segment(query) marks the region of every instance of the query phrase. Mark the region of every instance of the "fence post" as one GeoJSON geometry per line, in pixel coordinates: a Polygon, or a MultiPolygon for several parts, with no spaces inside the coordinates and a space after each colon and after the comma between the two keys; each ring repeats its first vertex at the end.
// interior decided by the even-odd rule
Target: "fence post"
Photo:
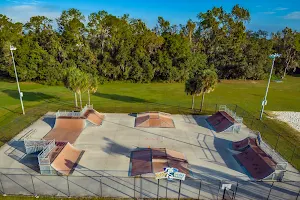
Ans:
{"type": "Polygon", "coordinates": [[[33,176],[31,175],[30,174],[32,183],[34,195],[36,197],[38,197],[36,193],[34,184],[33,180],[33,176]]]}
{"type": "Polygon", "coordinates": [[[201,187],[202,185],[201,184],[202,180],[200,180],[199,188],[198,199],[199,200],[200,200],[201,191],[201,187]]]}
{"type": "Polygon", "coordinates": [[[158,183],[157,194],[157,200],[159,199],[159,191],[160,183],[160,179],[158,179],[158,183]]]}
{"type": "Polygon", "coordinates": [[[270,196],[272,188],[273,188],[274,182],[273,180],[273,182],[270,189],[267,199],[268,200],[270,196]]]}
{"type": "Polygon", "coordinates": [[[233,199],[235,199],[238,187],[239,184],[237,180],[237,183],[236,188],[234,194],[233,199]]]}
{"type": "Polygon", "coordinates": [[[167,198],[167,194],[168,186],[168,179],[166,182],[166,197],[164,198],[167,198]]]}
{"type": "Polygon", "coordinates": [[[223,193],[222,200],[225,199],[226,188],[225,186],[223,193]]]}
{"type": "Polygon", "coordinates": [[[298,198],[300,195],[300,188],[299,191],[297,195],[296,200],[298,200],[298,198]]]}
{"type": "Polygon", "coordinates": [[[219,196],[219,192],[221,188],[221,182],[223,181],[219,181],[219,186],[217,198],[217,200],[219,196]]]}
{"type": "Polygon", "coordinates": [[[237,104],[235,104],[235,108],[234,113],[236,113],[237,109],[237,104]]]}
{"type": "Polygon", "coordinates": [[[215,112],[217,112],[218,103],[217,105],[216,103],[215,108],[215,112]]]}
{"type": "Polygon", "coordinates": [[[276,144],[274,150],[278,150],[277,149],[278,144],[280,136],[278,133],[278,136],[276,144]]]}
{"type": "Polygon", "coordinates": [[[181,185],[182,181],[180,179],[179,187],[178,200],[180,199],[181,189],[181,185]]]}
{"type": "Polygon", "coordinates": [[[134,199],[136,199],[135,195],[136,187],[136,182],[135,184],[136,180],[136,177],[134,177],[134,199]]]}
{"type": "Polygon", "coordinates": [[[254,115],[252,118],[251,127],[250,129],[253,129],[253,124],[255,119],[254,115]]]}
{"type": "Polygon", "coordinates": [[[296,146],[295,144],[294,148],[290,161],[291,162],[292,162],[296,148],[296,146]]]}
{"type": "Polygon", "coordinates": [[[100,182],[99,180],[100,186],[100,197],[104,196],[102,194],[102,178],[100,176],[100,182]]]}
{"type": "Polygon", "coordinates": [[[4,188],[1,177],[2,177],[2,173],[0,173],[0,183],[2,188],[3,194],[3,196],[6,196],[4,189],[4,188]]]}
{"type": "Polygon", "coordinates": [[[68,192],[68,197],[72,196],[70,194],[69,182],[68,177],[67,175],[67,180],[68,192]]]}

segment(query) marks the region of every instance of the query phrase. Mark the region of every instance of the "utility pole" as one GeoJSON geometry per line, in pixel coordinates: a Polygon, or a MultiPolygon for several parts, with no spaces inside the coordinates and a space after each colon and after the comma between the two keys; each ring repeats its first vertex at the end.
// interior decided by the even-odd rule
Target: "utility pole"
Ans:
{"type": "Polygon", "coordinates": [[[269,56],[272,60],[272,65],[270,73],[268,82],[266,90],[265,96],[262,102],[262,107],[260,115],[260,120],[262,120],[264,109],[265,105],[267,105],[267,97],[270,83],[273,71],[275,60],[278,57],[280,57],[280,54],[274,53],[276,54],[272,54],[269,56]]]}
{"type": "Polygon", "coordinates": [[[25,115],[25,114],[23,103],[23,99],[22,101],[23,94],[20,90],[20,89],[17,73],[15,63],[13,52],[15,49],[16,51],[16,47],[15,47],[11,45],[10,44],[10,49],[13,63],[14,67],[15,77],[16,75],[16,80],[18,88],[19,95],[22,109],[23,115],[25,115]]]}

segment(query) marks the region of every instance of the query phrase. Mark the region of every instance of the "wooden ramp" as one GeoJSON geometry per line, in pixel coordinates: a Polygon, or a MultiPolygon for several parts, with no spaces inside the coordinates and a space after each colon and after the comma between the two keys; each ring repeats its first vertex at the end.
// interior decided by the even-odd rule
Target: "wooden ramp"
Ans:
{"type": "Polygon", "coordinates": [[[51,167],[61,174],[68,175],[71,173],[78,162],[83,152],[84,151],[79,150],[74,147],[69,143],[67,143],[63,148],[52,162],[51,165],[51,167]]]}
{"type": "Polygon", "coordinates": [[[207,118],[206,120],[213,128],[216,132],[222,132],[234,125],[235,121],[232,117],[225,112],[223,111],[218,111],[218,112],[207,118]]]}
{"type": "Polygon", "coordinates": [[[99,126],[101,125],[103,121],[105,116],[102,114],[93,109],[88,109],[83,113],[83,117],[87,118],[85,119],[87,120],[93,124],[99,126]]]}
{"type": "Polygon", "coordinates": [[[177,168],[180,172],[184,173],[188,176],[191,175],[190,172],[189,168],[188,163],[184,154],[180,152],[175,151],[164,148],[145,148],[143,149],[139,149],[131,152],[130,167],[129,172],[129,176],[144,175],[153,176],[154,174],[155,173],[160,172],[164,170],[164,168],[169,167],[177,168]]]}
{"type": "Polygon", "coordinates": [[[147,112],[138,115],[135,120],[135,127],[139,127],[148,128],[152,127],[153,128],[174,128],[175,126],[170,114],[158,112],[147,112]]]}
{"type": "Polygon", "coordinates": [[[256,138],[248,137],[240,141],[232,142],[232,149],[236,151],[243,151],[250,147],[251,146],[258,146],[257,143],[256,138]]]}
{"type": "Polygon", "coordinates": [[[48,140],[52,140],[64,142],[68,142],[72,144],[74,144],[76,140],[79,136],[83,130],[85,126],[85,120],[84,118],[76,117],[57,117],[56,120],[54,128],[49,132],[47,134],[43,139],[48,140]]]}
{"type": "Polygon", "coordinates": [[[236,160],[242,165],[243,165],[252,177],[258,180],[262,180],[270,175],[275,171],[276,163],[273,159],[266,154],[259,146],[251,146],[243,152],[236,155],[233,155],[236,160]]]}

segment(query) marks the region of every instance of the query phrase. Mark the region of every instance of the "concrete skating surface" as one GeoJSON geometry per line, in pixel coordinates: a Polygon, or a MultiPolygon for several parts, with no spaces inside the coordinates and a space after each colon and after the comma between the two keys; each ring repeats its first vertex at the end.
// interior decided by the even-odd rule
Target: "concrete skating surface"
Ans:
{"type": "MultiPolygon", "coordinates": [[[[82,183],[86,182],[92,187],[100,188],[89,181],[93,180],[99,184],[99,176],[109,176],[106,184],[116,178],[120,181],[132,181],[132,179],[127,179],[128,175],[130,159],[130,152],[137,148],[166,148],[184,153],[190,165],[190,169],[194,178],[236,181],[244,181],[251,180],[243,168],[238,164],[229,148],[232,141],[239,141],[249,136],[249,129],[243,125],[241,132],[237,134],[229,133],[215,133],[204,119],[208,116],[172,115],[175,126],[175,128],[142,128],[134,127],[135,121],[135,117],[127,114],[114,114],[108,113],[100,126],[89,125],[81,133],[74,144],[76,148],[85,151],[70,179],[77,183],[76,176],[95,176],[95,178],[87,180],[81,179],[82,183]]],[[[54,113],[48,113],[23,131],[7,144],[1,147],[0,152],[0,172],[7,174],[32,174],[39,178],[39,181],[50,183],[64,184],[65,177],[53,176],[38,176],[37,158],[36,155],[26,155],[24,145],[22,140],[31,129],[37,129],[30,137],[36,139],[43,138],[53,127],[55,123],[55,117],[54,113]]],[[[289,165],[283,180],[300,181],[300,177],[299,172],[289,165]]],[[[63,195],[67,196],[64,191],[60,191],[57,195],[63,195]]],[[[151,184],[152,178],[150,182],[142,184],[151,184]]],[[[126,197],[133,197],[130,194],[126,197]]],[[[50,189],[47,191],[52,194],[50,189]]]]}

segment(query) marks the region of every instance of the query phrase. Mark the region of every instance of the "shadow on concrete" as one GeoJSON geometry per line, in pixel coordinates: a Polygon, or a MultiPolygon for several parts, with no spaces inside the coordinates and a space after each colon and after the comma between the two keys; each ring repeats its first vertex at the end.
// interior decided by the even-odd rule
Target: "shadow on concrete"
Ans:
{"type": "Polygon", "coordinates": [[[48,115],[50,116],[46,115],[47,116],[43,117],[43,121],[48,124],[51,128],[54,128],[56,119],[54,116],[48,115]]]}
{"type": "Polygon", "coordinates": [[[25,145],[24,147],[24,142],[20,140],[12,140],[7,144],[11,147],[5,151],[5,154],[15,160],[31,169],[36,172],[39,172],[39,166],[37,156],[39,152],[34,153],[30,154],[26,154],[25,145]]]}
{"type": "MultiPolygon", "coordinates": [[[[23,91],[23,100],[26,101],[38,101],[48,99],[53,99],[56,97],[54,96],[38,92],[31,92],[23,91]]],[[[19,99],[19,94],[17,90],[12,90],[6,89],[8,90],[3,90],[2,92],[6,93],[6,94],[15,99],[19,99]]]]}
{"type": "Polygon", "coordinates": [[[209,116],[203,115],[192,115],[192,117],[194,120],[196,124],[200,126],[211,130],[211,128],[207,121],[206,122],[206,118],[209,116]]]}
{"type": "Polygon", "coordinates": [[[135,102],[142,103],[150,102],[148,101],[147,100],[135,97],[123,95],[113,94],[109,94],[96,92],[94,95],[102,98],[113,100],[125,102],[131,103],[135,102]]]}
{"type": "Polygon", "coordinates": [[[136,113],[129,113],[128,116],[135,117],[137,117],[138,114],[136,113]]]}
{"type": "Polygon", "coordinates": [[[129,158],[130,156],[131,151],[135,149],[136,148],[132,149],[117,143],[112,140],[108,138],[104,137],[104,140],[107,141],[107,144],[105,148],[102,148],[104,152],[106,152],[108,154],[116,154],[123,155],[129,158]]]}
{"type": "Polygon", "coordinates": [[[227,167],[234,170],[245,174],[245,170],[244,172],[241,167],[235,159],[234,160],[233,154],[229,149],[229,148],[231,144],[233,142],[225,139],[219,138],[215,136],[214,139],[214,146],[217,151],[221,157],[222,159],[225,163],[227,167]]]}
{"type": "Polygon", "coordinates": [[[24,146],[24,141],[20,140],[16,140],[12,139],[12,140],[8,142],[8,145],[12,148],[17,150],[23,153],[26,153],[25,144],[24,146]]]}

